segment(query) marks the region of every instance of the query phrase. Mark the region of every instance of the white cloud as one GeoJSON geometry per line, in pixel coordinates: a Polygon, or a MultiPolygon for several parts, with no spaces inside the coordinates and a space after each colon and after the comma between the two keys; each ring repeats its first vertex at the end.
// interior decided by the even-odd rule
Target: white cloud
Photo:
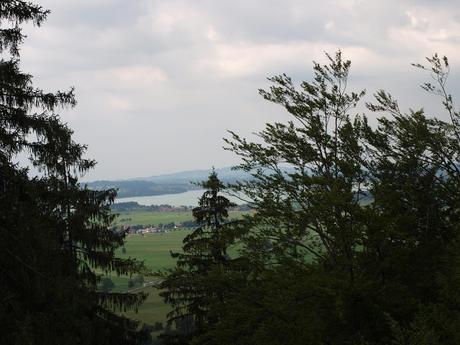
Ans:
{"type": "Polygon", "coordinates": [[[185,20],[191,16],[193,12],[185,6],[176,4],[167,3],[163,3],[162,5],[157,7],[155,12],[152,18],[152,24],[156,31],[164,33],[170,33],[185,20]]]}
{"type": "Polygon", "coordinates": [[[109,110],[112,110],[120,112],[121,111],[131,111],[133,107],[131,103],[126,99],[112,95],[109,95],[108,99],[107,100],[107,106],[109,110]]]}
{"type": "Polygon", "coordinates": [[[311,61],[325,62],[324,52],[334,53],[339,47],[353,63],[350,89],[366,87],[370,93],[379,88],[387,88],[416,105],[426,100],[418,90],[419,76],[411,72],[409,64],[435,52],[448,55],[455,69],[460,70],[460,4],[452,0],[429,1],[395,0],[325,0],[320,2],[311,0],[219,0],[134,0],[84,0],[80,1],[40,0],[44,7],[53,11],[42,28],[27,27],[28,38],[22,51],[24,70],[33,74],[38,85],[51,90],[76,85],[79,104],[75,111],[63,113],[63,117],[75,130],[76,136],[90,147],[90,154],[100,162],[98,169],[90,176],[97,178],[144,176],[169,171],[233,164],[237,158],[222,152],[220,138],[226,136],[226,129],[249,133],[260,129],[266,121],[285,117],[280,108],[264,102],[257,94],[257,88],[268,86],[265,77],[285,72],[298,81],[311,78],[311,61]],[[145,159],[145,152],[156,151],[155,157],[145,159]],[[126,162],[120,167],[120,156],[126,162]]]}
{"type": "Polygon", "coordinates": [[[165,72],[160,68],[153,66],[148,66],[134,65],[132,66],[128,66],[115,68],[104,71],[100,77],[110,82],[119,84],[122,88],[139,88],[146,87],[163,82],[167,81],[168,78],[165,72]]]}
{"type": "Polygon", "coordinates": [[[460,62],[460,57],[458,54],[458,50],[460,42],[460,23],[454,19],[455,11],[448,11],[445,9],[418,7],[414,7],[407,11],[406,14],[409,20],[406,25],[392,28],[388,31],[391,41],[396,45],[400,47],[401,51],[407,51],[413,56],[419,55],[418,60],[437,51],[440,54],[449,56],[451,62],[460,62]]]}
{"type": "Polygon", "coordinates": [[[210,25],[207,30],[206,34],[206,38],[211,42],[215,42],[219,40],[220,37],[218,32],[216,30],[212,25],[210,25]]]}

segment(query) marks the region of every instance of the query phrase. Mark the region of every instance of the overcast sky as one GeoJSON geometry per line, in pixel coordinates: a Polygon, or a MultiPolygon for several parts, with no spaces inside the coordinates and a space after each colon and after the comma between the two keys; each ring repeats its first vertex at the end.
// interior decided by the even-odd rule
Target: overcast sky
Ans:
{"type": "Polygon", "coordinates": [[[88,144],[88,156],[99,161],[96,168],[85,179],[109,179],[156,175],[176,171],[228,166],[237,163],[237,157],[222,148],[226,130],[230,129],[247,136],[263,127],[266,122],[289,119],[283,109],[264,101],[256,91],[267,86],[266,77],[286,72],[297,81],[311,79],[312,61],[325,62],[324,52],[334,53],[340,47],[345,57],[352,60],[352,70],[349,84],[351,89],[367,88],[368,101],[376,90],[383,88],[391,92],[404,106],[418,108],[424,104],[429,111],[441,108],[433,105],[435,100],[421,91],[417,86],[428,77],[410,67],[410,63],[420,61],[436,52],[447,55],[452,63],[450,86],[457,100],[460,83],[460,6],[457,1],[347,0],[308,1],[304,0],[191,0],[187,1],[165,0],[36,0],[52,12],[42,28],[26,27],[27,40],[22,50],[23,69],[35,76],[36,85],[51,91],[75,86],[78,102],[76,109],[62,112],[62,118],[74,129],[77,141],[88,144]]]}

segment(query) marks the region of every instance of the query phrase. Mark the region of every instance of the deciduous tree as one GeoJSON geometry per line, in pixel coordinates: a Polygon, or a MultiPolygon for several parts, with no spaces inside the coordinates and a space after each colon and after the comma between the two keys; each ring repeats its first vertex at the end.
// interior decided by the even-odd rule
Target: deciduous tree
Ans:
{"type": "Polygon", "coordinates": [[[292,118],[286,122],[269,124],[258,134],[259,142],[251,142],[233,133],[227,147],[244,160],[239,168],[252,173],[253,179],[238,183],[234,188],[250,197],[256,214],[246,222],[249,233],[245,238],[245,258],[250,261],[247,283],[236,286],[239,292],[230,295],[220,312],[222,316],[216,324],[196,340],[196,344],[388,344],[455,344],[459,341],[457,333],[460,317],[455,274],[459,268],[459,140],[459,116],[446,89],[448,61],[437,56],[428,59],[429,66],[416,65],[431,72],[435,82],[424,84],[424,89],[441,96],[451,121],[445,122],[425,114],[423,109],[405,112],[400,110],[397,101],[384,91],[376,92],[374,103],[366,104],[369,110],[379,115],[377,127],[370,127],[365,116],[358,116],[352,112],[364,92],[347,92],[350,63],[338,52],[325,66],[315,63],[313,82],[302,82],[298,87],[286,74],[271,78],[273,85],[269,91],[260,90],[264,98],[282,106],[292,118]]]}

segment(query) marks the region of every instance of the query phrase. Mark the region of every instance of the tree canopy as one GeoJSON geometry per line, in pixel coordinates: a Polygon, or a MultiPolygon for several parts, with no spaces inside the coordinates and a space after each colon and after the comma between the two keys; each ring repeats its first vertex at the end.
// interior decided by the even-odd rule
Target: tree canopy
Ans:
{"type": "Polygon", "coordinates": [[[252,142],[232,132],[226,146],[243,160],[238,168],[251,173],[253,178],[236,184],[233,189],[248,196],[255,213],[244,221],[241,256],[246,262],[244,280],[232,285],[232,292],[221,301],[208,306],[208,312],[219,311],[217,322],[202,328],[192,340],[193,344],[426,344],[457,344],[460,317],[457,274],[459,267],[458,203],[459,199],[459,116],[445,87],[449,66],[447,58],[437,56],[427,59],[428,66],[414,65],[430,72],[435,82],[422,85],[426,91],[439,95],[450,119],[449,123],[424,113],[424,108],[402,112],[393,96],[381,90],[376,93],[374,102],[366,104],[367,109],[378,115],[378,126],[369,125],[367,115],[356,115],[356,107],[364,95],[364,91],[349,91],[348,77],[352,62],[343,59],[340,51],[333,56],[327,55],[328,65],[314,64],[314,78],[296,85],[286,74],[270,78],[272,85],[269,90],[259,90],[265,99],[283,107],[291,118],[287,122],[269,123],[258,135],[259,141],[252,142]]]}

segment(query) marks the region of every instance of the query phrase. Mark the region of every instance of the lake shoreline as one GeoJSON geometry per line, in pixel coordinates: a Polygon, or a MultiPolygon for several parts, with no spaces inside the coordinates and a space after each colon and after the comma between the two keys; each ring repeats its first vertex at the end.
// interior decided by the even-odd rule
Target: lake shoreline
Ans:
{"type": "MultiPolygon", "coordinates": [[[[204,189],[198,189],[194,190],[190,190],[182,193],[167,194],[146,196],[115,198],[115,204],[119,203],[128,202],[136,202],[140,205],[148,206],[155,205],[170,205],[176,207],[189,206],[198,206],[198,201],[205,191],[204,189]]],[[[238,205],[244,204],[244,202],[234,196],[230,196],[223,193],[223,195],[238,205]]]]}

